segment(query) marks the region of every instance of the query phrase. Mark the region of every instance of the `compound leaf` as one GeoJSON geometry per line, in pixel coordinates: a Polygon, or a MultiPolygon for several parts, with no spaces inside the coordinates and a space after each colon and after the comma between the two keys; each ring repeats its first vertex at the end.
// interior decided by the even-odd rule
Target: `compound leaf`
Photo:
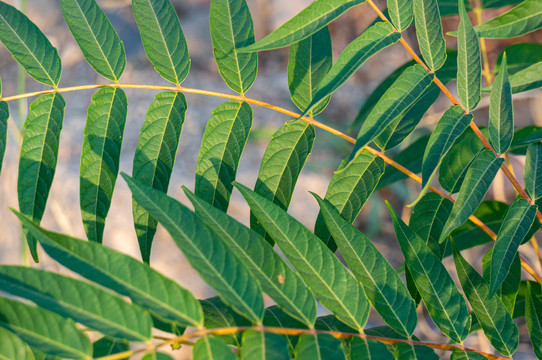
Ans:
{"type": "Polygon", "coordinates": [[[528,145],[525,163],[525,167],[524,182],[526,189],[531,198],[536,200],[542,197],[542,142],[536,142],[528,145]]]}
{"type": "Polygon", "coordinates": [[[126,56],[123,44],[118,35],[105,14],[95,0],[61,0],[61,7],[64,18],[71,32],[78,44],[85,58],[94,69],[97,72],[106,78],[113,81],[118,82],[126,66],[126,56]]]}
{"type": "Polygon", "coordinates": [[[460,20],[457,39],[458,45],[458,60],[457,87],[459,98],[468,112],[476,108],[481,99],[481,77],[482,69],[480,52],[480,48],[477,36],[466,12],[464,1],[459,1],[459,8],[460,20]]]}
{"type": "Polygon", "coordinates": [[[135,21],[140,31],[142,43],[146,54],[156,70],[162,77],[178,86],[185,79],[189,72],[190,62],[186,39],[182,30],[178,16],[174,8],[169,0],[132,0],[132,5],[135,21]]]}
{"type": "Polygon", "coordinates": [[[387,6],[390,17],[393,24],[397,30],[401,32],[405,30],[409,27],[413,20],[413,0],[387,0],[387,6]]]}
{"type": "MultiPolygon", "coordinates": [[[[1,173],[3,162],[4,157],[7,146],[7,132],[8,120],[10,116],[9,107],[7,102],[0,101],[0,173],[1,173]]],[[[1,92],[0,95],[1,98],[1,92]]]]}
{"type": "Polygon", "coordinates": [[[262,331],[248,330],[243,333],[241,351],[241,360],[254,360],[258,359],[263,360],[269,359],[270,360],[289,360],[290,358],[288,351],[288,345],[284,336],[272,333],[267,333],[262,331]]]}
{"type": "MultiPolygon", "coordinates": [[[[39,224],[43,215],[55,172],[58,156],[59,138],[63,122],[65,101],[60,93],[41,95],[31,103],[29,113],[24,125],[25,129],[20,154],[17,190],[20,210],[22,214],[28,215],[39,224]]],[[[31,235],[27,235],[27,242],[34,261],[38,262],[37,246],[36,241],[31,235]]]]}
{"type": "Polygon", "coordinates": [[[499,72],[493,83],[490,99],[489,116],[489,139],[495,150],[498,154],[502,154],[508,150],[512,142],[514,131],[513,109],[511,85],[508,76],[506,62],[506,55],[504,55],[499,72]]]}
{"type": "Polygon", "coordinates": [[[532,282],[527,282],[527,293],[525,299],[525,316],[530,337],[534,352],[539,359],[542,358],[542,293],[540,284],[532,282]]]}
{"type": "Polygon", "coordinates": [[[443,34],[440,14],[437,0],[414,0],[414,14],[417,38],[421,53],[425,62],[430,69],[434,71],[438,70],[444,63],[446,59],[446,46],[443,34]]]}
{"type": "Polygon", "coordinates": [[[351,7],[361,4],[365,0],[316,0],[273,32],[254,44],[236,50],[243,52],[253,52],[274,49],[284,47],[304,39],[312,35],[334,20],[351,7]]]}
{"type": "Polygon", "coordinates": [[[196,168],[195,194],[221,210],[226,211],[228,207],[231,194],[240,158],[246,143],[252,123],[252,109],[246,102],[228,101],[215,108],[206,126],[198,156],[196,168]]]}
{"type": "Polygon", "coordinates": [[[118,173],[121,148],[127,113],[127,99],[123,90],[118,88],[103,88],[94,94],[88,109],[88,118],[85,126],[80,169],[80,203],[83,222],[88,239],[92,241],[102,242],[105,220],[109,210],[118,173]]]}
{"type": "Polygon", "coordinates": [[[14,58],[25,70],[25,72],[37,81],[55,87],[57,86],[60,79],[62,69],[60,57],[58,55],[57,49],[52,46],[50,42],[36,25],[25,15],[14,7],[9,5],[4,2],[0,2],[0,41],[3,43],[14,58]]]}
{"type": "Polygon", "coordinates": [[[331,359],[344,360],[345,356],[341,347],[341,343],[339,340],[328,334],[320,334],[316,335],[308,334],[304,334],[300,336],[294,351],[296,360],[322,360],[331,359]]]}
{"type": "Polygon", "coordinates": [[[219,360],[235,360],[238,358],[227,345],[227,344],[220,339],[216,337],[210,336],[203,336],[194,344],[192,354],[194,359],[219,360]]]}
{"type": "Polygon", "coordinates": [[[475,27],[478,37],[496,39],[505,39],[517,37],[539,29],[542,25],[542,3],[538,0],[525,0],[510,10],[498,16],[475,27]]]}
{"type": "MultiPolygon", "coordinates": [[[[156,95],[147,112],[141,131],[134,157],[132,174],[135,180],[143,184],[166,193],[168,188],[171,175],[174,164],[187,105],[184,95],[180,92],[166,91],[156,95]]],[[[132,208],[135,227],[143,260],[149,263],[152,243],[156,231],[157,221],[134,199],[132,208]]]]}

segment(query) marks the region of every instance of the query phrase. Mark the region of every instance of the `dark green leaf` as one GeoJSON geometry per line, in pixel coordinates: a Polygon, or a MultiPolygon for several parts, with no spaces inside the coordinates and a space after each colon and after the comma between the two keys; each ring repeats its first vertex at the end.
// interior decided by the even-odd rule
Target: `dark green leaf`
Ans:
{"type": "Polygon", "coordinates": [[[364,0],[316,0],[291,19],[267,36],[254,44],[238,49],[238,51],[251,52],[280,48],[295,43],[312,35],[338,17],[348,9],[364,2],[364,0]]]}
{"type": "Polygon", "coordinates": [[[527,289],[525,309],[525,316],[530,337],[534,352],[539,359],[542,358],[542,301],[541,299],[542,293],[540,284],[532,282],[527,282],[527,289]]]}
{"type": "MultiPolygon", "coordinates": [[[[93,343],[93,357],[95,358],[127,351],[130,349],[129,342],[119,341],[115,340],[108,337],[103,337],[93,343]]],[[[126,360],[130,357],[128,356],[121,360],[126,360]]]]}
{"type": "Polygon", "coordinates": [[[60,57],[58,55],[57,49],[52,46],[50,42],[35,24],[28,19],[28,17],[14,7],[9,5],[4,2],[0,2],[0,40],[6,47],[15,59],[24,69],[26,73],[36,80],[50,86],[56,87],[60,79],[62,69],[60,57]]]}
{"type": "Polygon", "coordinates": [[[330,335],[326,334],[313,335],[309,334],[304,334],[300,336],[295,349],[295,360],[324,360],[329,359],[340,360],[344,360],[345,356],[341,348],[341,342],[337,339],[330,335]]]}
{"type": "Polygon", "coordinates": [[[527,149],[529,144],[536,142],[542,141],[542,127],[531,125],[533,126],[528,126],[518,129],[514,134],[511,146],[510,147],[510,153],[517,155],[526,155],[527,149]]]}
{"type": "Polygon", "coordinates": [[[437,0],[414,0],[414,14],[416,29],[416,33],[421,53],[425,62],[431,70],[436,71],[443,65],[446,59],[446,46],[443,34],[440,15],[437,0]]]}
{"type": "Polygon", "coordinates": [[[525,0],[482,0],[482,4],[481,4],[483,9],[496,8],[504,7],[505,6],[509,5],[513,5],[521,2],[525,0]]]}
{"type": "Polygon", "coordinates": [[[127,99],[123,90],[118,88],[103,88],[94,94],[88,109],[88,118],[85,126],[80,169],[80,203],[83,222],[88,239],[92,241],[102,243],[105,220],[109,210],[119,168],[119,161],[128,107],[127,99]]]}
{"type": "Polygon", "coordinates": [[[538,0],[525,0],[507,12],[498,16],[475,27],[475,29],[479,37],[495,39],[504,39],[516,37],[529,33],[542,27],[542,3],[538,0]]]}
{"type": "Polygon", "coordinates": [[[536,142],[529,145],[525,162],[525,166],[524,183],[527,191],[530,197],[536,200],[542,197],[542,142],[536,142]]]}
{"type": "Polygon", "coordinates": [[[514,94],[542,87],[542,60],[525,68],[510,76],[510,83],[514,94]]]}
{"type": "MultiPolygon", "coordinates": [[[[265,326],[279,327],[286,328],[306,328],[306,326],[293,318],[289,316],[276,305],[266,308],[265,311],[264,318],[263,322],[265,326]]],[[[294,350],[295,346],[298,340],[298,336],[285,336],[288,343],[288,348],[291,355],[293,358],[294,350]]],[[[318,318],[316,324],[318,326],[318,318]]]]}
{"type": "Polygon", "coordinates": [[[232,183],[235,179],[240,158],[246,143],[252,123],[252,109],[246,102],[228,101],[215,108],[206,126],[199,152],[196,168],[195,194],[219,209],[226,211],[228,207],[232,189],[232,183]]]}
{"type": "MultiPolygon", "coordinates": [[[[3,161],[5,153],[7,146],[7,132],[8,120],[10,116],[8,103],[0,100],[0,173],[1,173],[3,161]]],[[[1,91],[0,96],[1,98],[1,91]]]]}
{"type": "Polygon", "coordinates": [[[215,337],[209,336],[205,336],[201,338],[194,344],[192,354],[194,359],[209,360],[235,360],[238,358],[227,345],[220,339],[215,337]]]}
{"type": "Polygon", "coordinates": [[[473,352],[469,352],[457,349],[454,349],[451,354],[450,359],[451,360],[483,360],[487,359],[486,357],[480,354],[473,352]]]}
{"type": "MultiPolygon", "coordinates": [[[[498,73],[505,52],[507,56],[507,64],[508,74],[512,75],[522,70],[535,63],[542,61],[542,44],[534,43],[516,43],[505,48],[498,56],[493,72],[494,74],[498,73]]],[[[519,2],[524,0],[514,0],[519,2]]]]}
{"type": "Polygon", "coordinates": [[[398,31],[402,32],[409,27],[413,20],[413,0],[387,0],[387,5],[390,17],[393,24],[398,31]]]}
{"type": "Polygon", "coordinates": [[[478,38],[470,21],[464,5],[464,1],[459,1],[460,24],[459,22],[457,42],[458,42],[458,64],[457,87],[459,98],[465,108],[468,112],[476,108],[481,99],[481,78],[482,68],[479,43],[478,38]]]}
{"type": "MultiPolygon", "coordinates": [[[[496,290],[496,295],[499,296],[510,314],[513,315],[517,296],[521,280],[521,263],[519,254],[516,254],[513,259],[507,275],[504,279],[502,285],[496,290]]],[[[492,254],[494,249],[492,248],[487,252],[482,261],[483,267],[483,276],[485,280],[490,278],[492,254]]]]}
{"type": "MultiPolygon", "coordinates": [[[[39,223],[43,215],[55,172],[58,155],[59,138],[63,122],[65,101],[60,93],[42,95],[32,102],[28,116],[24,125],[25,130],[20,154],[17,190],[20,212],[30,216],[34,222],[39,223]]],[[[27,241],[34,261],[38,261],[36,241],[33,237],[27,235],[27,241]]]]}
{"type": "Polygon", "coordinates": [[[124,71],[126,64],[126,56],[123,44],[109,20],[103,11],[98,5],[96,0],[61,0],[61,7],[64,18],[70,30],[86,59],[93,68],[97,72],[106,78],[113,81],[118,82],[124,71]]]}
{"type": "MultiPolygon", "coordinates": [[[[455,15],[459,14],[458,7],[458,0],[438,0],[438,5],[440,14],[442,17],[447,16],[455,15]]],[[[469,0],[463,0],[465,4],[467,11],[470,11],[471,9],[470,5],[469,0]]],[[[482,1],[486,1],[488,0],[484,0],[482,1]]]]}
{"type": "Polygon", "coordinates": [[[9,360],[34,360],[34,356],[27,344],[26,344],[18,337],[13,333],[3,328],[0,328],[0,359],[9,360]]]}
{"type": "MultiPolygon", "coordinates": [[[[214,297],[200,300],[204,315],[204,325],[206,329],[210,329],[226,327],[243,326],[250,326],[250,323],[243,317],[234,311],[228,306],[218,297],[214,297]]],[[[229,344],[239,347],[241,346],[241,333],[234,333],[236,334],[226,335],[221,337],[222,340],[229,344]]]]}
{"type": "Polygon", "coordinates": [[[436,354],[434,350],[426,346],[420,345],[413,345],[411,344],[401,343],[397,344],[395,354],[397,360],[437,360],[441,358],[436,354]]]}
{"type": "MultiPolygon", "coordinates": [[[[134,179],[143,184],[166,193],[168,188],[171,174],[175,160],[178,145],[186,111],[186,100],[183,94],[179,92],[168,91],[157,94],[147,112],[135,153],[132,172],[134,179]]],[[[133,205],[133,216],[141,253],[144,261],[149,263],[152,243],[158,222],[134,200],[133,205]]]]}
{"type": "Polygon", "coordinates": [[[253,330],[244,331],[242,338],[241,355],[241,360],[254,360],[258,359],[265,360],[267,359],[272,360],[289,360],[288,346],[285,337],[281,335],[271,333],[267,333],[253,330]]]}
{"type": "Polygon", "coordinates": [[[350,357],[351,359],[386,360],[394,360],[394,356],[388,349],[386,345],[380,342],[373,340],[367,339],[363,339],[358,337],[354,337],[351,342],[351,350],[350,357]]]}
{"type": "Polygon", "coordinates": [[[490,99],[489,116],[489,139],[493,147],[498,154],[502,154],[508,150],[512,142],[514,127],[512,93],[507,71],[506,60],[506,55],[505,55],[498,74],[493,83],[490,99]]]}

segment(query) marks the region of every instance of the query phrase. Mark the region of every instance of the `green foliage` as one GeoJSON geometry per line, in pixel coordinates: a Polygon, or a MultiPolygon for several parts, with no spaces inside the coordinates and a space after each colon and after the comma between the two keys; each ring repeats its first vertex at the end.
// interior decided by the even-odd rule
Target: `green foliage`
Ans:
{"type": "Polygon", "coordinates": [[[461,101],[467,111],[474,110],[480,101],[481,75],[482,68],[480,50],[478,38],[469,20],[463,1],[459,1],[460,21],[457,38],[458,44],[458,71],[457,80],[458,94],[461,101]]]}
{"type": "Polygon", "coordinates": [[[499,155],[507,151],[510,147],[512,140],[514,124],[513,116],[512,93],[507,70],[506,54],[504,54],[499,73],[492,86],[490,101],[489,132],[489,139],[495,150],[499,155]]]}
{"type": "Polygon", "coordinates": [[[443,35],[439,9],[437,5],[438,0],[414,0],[414,15],[416,26],[416,33],[421,53],[428,67],[434,71],[438,70],[444,63],[446,59],[445,41],[443,35]]]}
{"type": "Polygon", "coordinates": [[[504,13],[475,27],[475,29],[479,37],[497,39],[505,39],[517,37],[526,34],[542,27],[542,3],[537,0],[524,0],[518,5],[504,13]]]}

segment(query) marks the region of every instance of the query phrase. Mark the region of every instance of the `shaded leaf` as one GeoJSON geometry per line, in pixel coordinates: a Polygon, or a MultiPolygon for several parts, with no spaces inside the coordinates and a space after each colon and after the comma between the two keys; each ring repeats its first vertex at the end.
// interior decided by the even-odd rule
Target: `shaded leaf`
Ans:
{"type": "Polygon", "coordinates": [[[401,32],[409,27],[413,20],[413,0],[387,0],[387,6],[391,20],[396,29],[401,32]]]}
{"type": "Polygon", "coordinates": [[[538,199],[542,197],[542,142],[536,142],[529,145],[525,162],[525,166],[524,183],[527,191],[530,197],[534,199],[538,199]]]}
{"type": "Polygon", "coordinates": [[[335,359],[339,360],[346,358],[341,348],[341,342],[332,336],[327,334],[320,334],[316,335],[308,334],[304,334],[300,336],[295,349],[295,360],[316,360],[335,359]]]}
{"type": "MultiPolygon", "coordinates": [[[[513,315],[517,296],[521,280],[521,262],[518,252],[514,257],[507,275],[504,279],[501,285],[497,290],[495,295],[499,296],[510,314],[513,315]]],[[[490,278],[492,254],[494,249],[492,248],[487,252],[482,261],[483,267],[483,276],[485,280],[490,278]]]]}
{"type": "MultiPolygon", "coordinates": [[[[130,349],[129,343],[127,342],[119,341],[112,339],[108,337],[103,337],[93,343],[93,356],[95,358],[127,351],[130,349]]],[[[126,356],[123,360],[128,359],[126,356]]]]}
{"type": "Polygon", "coordinates": [[[198,156],[196,168],[195,194],[221,210],[226,211],[228,207],[231,194],[240,158],[246,143],[252,123],[252,111],[251,106],[244,102],[228,101],[215,108],[206,126],[198,156]]]}
{"type": "Polygon", "coordinates": [[[363,339],[358,337],[354,337],[351,341],[351,348],[350,359],[366,359],[371,360],[375,359],[384,360],[393,360],[395,359],[392,353],[390,352],[385,344],[374,340],[367,339],[363,339]]]}
{"type": "MultiPolygon", "coordinates": [[[[23,214],[28,215],[39,224],[43,215],[55,172],[58,156],[59,138],[63,122],[65,101],[60,93],[42,95],[31,103],[29,113],[24,125],[25,130],[21,147],[18,176],[17,190],[20,210],[23,214]]],[[[34,260],[38,261],[36,241],[32,236],[25,233],[30,251],[34,260]]]]}
{"type": "Polygon", "coordinates": [[[539,283],[529,282],[527,284],[527,289],[525,309],[525,316],[530,337],[534,352],[539,359],[542,358],[542,292],[539,283]]]}
{"type": "Polygon", "coordinates": [[[473,352],[469,352],[457,349],[454,349],[451,354],[450,359],[451,360],[483,360],[487,359],[486,357],[480,354],[473,352]]]}
{"type": "Polygon", "coordinates": [[[483,9],[496,8],[502,7],[504,6],[516,4],[521,2],[525,0],[482,0],[482,4],[481,4],[483,9]]]}
{"type": "Polygon", "coordinates": [[[220,339],[216,337],[209,336],[205,336],[201,338],[194,344],[192,354],[194,359],[209,360],[235,360],[238,358],[227,345],[220,339]]]}
{"type": "MultiPolygon", "coordinates": [[[[512,75],[538,62],[542,61],[542,44],[534,43],[515,43],[505,48],[498,56],[493,72],[494,74],[498,73],[504,55],[506,52],[508,74],[512,75]]],[[[524,0],[514,0],[519,2],[524,0]]]]}
{"type": "Polygon", "coordinates": [[[113,81],[118,82],[126,66],[126,56],[123,44],[118,35],[103,11],[98,5],[96,0],[61,0],[61,7],[64,18],[71,32],[78,44],[85,58],[94,69],[97,72],[106,78],[113,81]]]}
{"type": "Polygon", "coordinates": [[[511,144],[514,130],[513,107],[511,87],[508,77],[506,62],[506,55],[505,55],[498,74],[493,83],[490,99],[489,116],[489,139],[493,147],[498,154],[502,154],[508,150],[511,144]]]}
{"type": "Polygon", "coordinates": [[[109,210],[119,168],[119,161],[128,107],[127,99],[123,90],[118,88],[103,88],[94,94],[88,109],[88,118],[85,126],[80,169],[80,202],[82,218],[86,233],[89,240],[102,243],[105,220],[109,210]]]}
{"type": "Polygon", "coordinates": [[[468,112],[476,108],[481,99],[480,90],[481,92],[481,78],[482,68],[479,43],[478,38],[470,21],[463,1],[459,1],[459,6],[460,22],[458,28],[458,34],[457,38],[458,48],[458,64],[457,87],[459,98],[465,108],[468,112]]]}
{"type": "MultiPolygon", "coordinates": [[[[455,15],[459,14],[458,7],[458,1],[456,0],[437,0],[440,14],[442,17],[447,16],[455,15]]],[[[463,0],[465,4],[467,11],[471,10],[470,4],[468,0],[463,0]]],[[[487,0],[482,0],[485,1],[489,1],[487,0]]]]}
{"type": "Polygon", "coordinates": [[[430,69],[434,71],[438,70],[444,63],[446,59],[446,46],[443,34],[440,15],[437,0],[414,0],[414,14],[416,29],[416,33],[421,53],[425,62],[430,69]]]}
{"type": "Polygon", "coordinates": [[[542,26],[542,3],[538,0],[526,0],[503,14],[474,27],[479,37],[495,39],[506,39],[520,36],[536,30],[542,26]]]}
{"type": "MultiPolygon", "coordinates": [[[[277,306],[275,305],[265,309],[263,324],[266,326],[280,327],[285,328],[305,328],[306,326],[293,318],[289,316],[277,306]]],[[[286,338],[288,345],[289,352],[293,358],[295,345],[296,345],[298,340],[298,336],[287,335],[286,338]]],[[[318,326],[318,318],[316,323],[318,326]]]]}
{"type": "Polygon", "coordinates": [[[11,360],[34,360],[34,356],[27,344],[26,344],[18,337],[13,333],[3,328],[0,328],[0,359],[11,360]]]}
{"type": "MultiPolygon", "coordinates": [[[[141,131],[134,157],[132,173],[135,180],[143,184],[166,193],[168,188],[171,175],[174,164],[187,105],[184,95],[180,92],[166,91],[156,95],[147,112],[141,131]]],[[[135,227],[141,253],[144,262],[149,262],[152,243],[156,230],[157,222],[135,199],[132,204],[132,208],[135,227]]]]}
{"type": "Polygon", "coordinates": [[[259,359],[263,360],[267,359],[272,360],[288,360],[290,359],[286,340],[284,336],[272,333],[268,333],[252,330],[248,330],[243,333],[241,351],[241,359],[251,360],[259,359]]]}
{"type": "Polygon", "coordinates": [[[395,354],[397,360],[436,360],[441,358],[436,354],[434,350],[426,346],[420,345],[413,345],[411,344],[401,343],[396,345],[396,349],[395,354]]]}
{"type": "Polygon", "coordinates": [[[528,126],[518,129],[515,131],[510,148],[510,153],[517,155],[526,155],[527,149],[529,144],[536,142],[542,141],[542,127],[531,125],[533,126],[528,126]]]}
{"type": "MultiPolygon", "coordinates": [[[[5,151],[7,147],[7,132],[8,120],[10,116],[8,103],[0,100],[0,173],[1,173],[5,151]]],[[[1,98],[1,91],[0,96],[1,98]]]]}
{"type": "MultiPolygon", "coordinates": [[[[204,315],[204,326],[206,329],[210,329],[226,327],[243,326],[250,326],[250,323],[243,317],[234,311],[228,306],[217,296],[210,298],[200,300],[204,315]]],[[[221,336],[221,339],[227,343],[241,348],[241,333],[236,333],[234,334],[221,336]]]]}

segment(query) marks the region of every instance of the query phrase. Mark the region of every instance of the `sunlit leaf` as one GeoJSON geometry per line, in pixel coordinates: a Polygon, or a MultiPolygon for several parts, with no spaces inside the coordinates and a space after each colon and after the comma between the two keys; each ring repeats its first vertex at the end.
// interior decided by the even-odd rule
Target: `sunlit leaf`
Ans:
{"type": "Polygon", "coordinates": [[[193,347],[192,354],[194,359],[217,360],[235,360],[238,358],[227,345],[220,339],[216,337],[210,336],[204,336],[195,343],[193,347]]]}
{"type": "Polygon", "coordinates": [[[390,17],[393,24],[397,30],[401,31],[401,32],[409,27],[413,20],[413,0],[387,0],[387,6],[390,17]]]}
{"type": "Polygon", "coordinates": [[[529,33],[542,27],[542,3],[538,0],[526,0],[505,13],[474,27],[479,37],[495,39],[504,39],[516,37],[529,33]]]}
{"type": "Polygon", "coordinates": [[[446,46],[443,34],[440,15],[437,0],[414,0],[414,14],[417,38],[421,53],[425,62],[431,70],[436,71],[443,65],[446,59],[446,46]]]}
{"type": "Polygon", "coordinates": [[[18,337],[13,333],[3,328],[0,328],[0,359],[11,360],[34,360],[34,356],[27,344],[26,344],[18,337]]]}
{"type": "Polygon", "coordinates": [[[529,66],[525,68],[510,76],[510,82],[512,89],[513,94],[519,93],[542,87],[542,60],[529,66]]]}

